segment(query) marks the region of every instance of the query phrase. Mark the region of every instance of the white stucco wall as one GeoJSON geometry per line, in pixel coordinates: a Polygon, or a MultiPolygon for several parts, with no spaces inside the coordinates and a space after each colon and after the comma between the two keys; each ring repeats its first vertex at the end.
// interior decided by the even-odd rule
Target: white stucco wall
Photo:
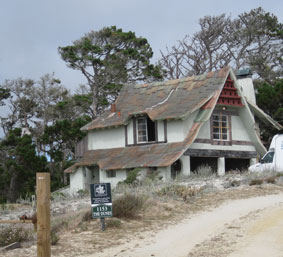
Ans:
{"type": "Polygon", "coordinates": [[[125,146],[125,133],[124,128],[125,127],[121,126],[120,127],[97,130],[90,132],[89,131],[88,140],[88,149],[90,150],[101,149],[105,149],[123,147],[125,146]]]}
{"type": "Polygon", "coordinates": [[[165,182],[167,182],[171,180],[171,167],[169,166],[167,167],[160,167],[158,168],[158,172],[159,176],[163,177],[162,178],[162,181],[165,182]]]}
{"type": "Polygon", "coordinates": [[[158,141],[161,142],[165,140],[164,135],[164,121],[162,120],[163,121],[158,121],[158,126],[157,124],[158,132],[158,141]]]}
{"type": "Polygon", "coordinates": [[[247,141],[251,141],[251,140],[248,134],[247,129],[241,119],[240,116],[231,116],[232,134],[232,139],[234,140],[247,141]]]}
{"type": "Polygon", "coordinates": [[[167,140],[169,143],[172,142],[176,142],[183,141],[184,139],[184,121],[180,120],[169,120],[167,123],[167,140]]]}
{"type": "Polygon", "coordinates": [[[127,171],[125,170],[116,170],[116,177],[107,177],[107,171],[103,170],[100,170],[100,183],[111,183],[111,187],[113,188],[114,187],[118,184],[118,182],[125,180],[127,176],[127,171]]]}
{"type": "Polygon", "coordinates": [[[210,139],[211,135],[210,137],[210,121],[205,122],[200,129],[199,133],[197,137],[197,138],[206,139],[210,139]]]}
{"type": "Polygon", "coordinates": [[[130,120],[129,124],[127,126],[127,137],[128,143],[129,145],[134,144],[133,131],[133,120],[130,120]]]}
{"type": "Polygon", "coordinates": [[[78,190],[82,190],[84,189],[85,179],[83,171],[84,168],[82,167],[78,167],[80,168],[77,168],[76,172],[70,174],[70,192],[73,193],[77,193],[78,190]]]}

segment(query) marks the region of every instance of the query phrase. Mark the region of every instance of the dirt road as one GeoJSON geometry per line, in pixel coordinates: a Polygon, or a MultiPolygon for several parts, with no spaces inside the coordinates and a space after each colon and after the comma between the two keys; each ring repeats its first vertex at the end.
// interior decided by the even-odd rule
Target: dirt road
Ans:
{"type": "Polygon", "coordinates": [[[102,252],[89,255],[89,257],[147,257],[151,256],[162,257],[178,257],[215,256],[219,257],[224,256],[234,257],[255,256],[262,256],[283,257],[283,193],[276,195],[271,195],[260,197],[255,197],[247,199],[235,200],[221,206],[210,211],[202,212],[182,221],[178,224],[172,225],[156,234],[146,231],[143,237],[115,247],[106,249],[102,252]]]}

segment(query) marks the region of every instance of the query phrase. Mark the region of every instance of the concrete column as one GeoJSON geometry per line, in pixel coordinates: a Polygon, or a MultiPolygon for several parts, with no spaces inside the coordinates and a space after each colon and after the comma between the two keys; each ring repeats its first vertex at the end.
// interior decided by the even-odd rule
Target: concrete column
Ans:
{"type": "Polygon", "coordinates": [[[181,174],[185,176],[189,176],[190,174],[190,156],[186,156],[184,155],[180,158],[182,165],[182,167],[181,174]]]}
{"type": "Polygon", "coordinates": [[[218,157],[217,166],[217,173],[220,177],[221,176],[225,175],[225,159],[224,157],[220,157],[219,159],[218,157]]]}
{"type": "Polygon", "coordinates": [[[257,163],[257,159],[255,158],[251,158],[250,161],[250,166],[256,164],[257,163]]]}

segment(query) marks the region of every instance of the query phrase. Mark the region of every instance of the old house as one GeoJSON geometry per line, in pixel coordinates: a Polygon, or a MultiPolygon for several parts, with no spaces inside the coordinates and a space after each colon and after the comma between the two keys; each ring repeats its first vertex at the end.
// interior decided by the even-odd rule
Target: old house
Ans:
{"type": "Polygon", "coordinates": [[[165,180],[173,179],[180,174],[187,175],[196,170],[199,165],[209,164],[219,175],[223,175],[227,170],[244,168],[254,163],[259,156],[264,154],[266,150],[260,140],[255,118],[270,124],[278,129],[282,129],[280,125],[256,106],[255,95],[251,78],[243,74],[239,74],[242,78],[237,79],[233,72],[228,66],[220,70],[207,73],[203,75],[149,84],[125,85],[116,101],[107,112],[81,129],[88,132],[87,137],[77,145],[78,161],[64,172],[70,173],[70,182],[71,190],[86,189],[91,183],[104,182],[110,182],[115,185],[119,181],[124,180],[130,170],[137,167],[141,168],[141,175],[149,171],[158,173],[165,180]]]}

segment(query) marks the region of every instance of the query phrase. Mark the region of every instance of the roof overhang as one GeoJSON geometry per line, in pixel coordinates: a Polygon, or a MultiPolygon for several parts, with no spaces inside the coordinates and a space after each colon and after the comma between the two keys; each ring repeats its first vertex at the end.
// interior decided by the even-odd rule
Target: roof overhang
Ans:
{"type": "Polygon", "coordinates": [[[278,130],[282,130],[283,128],[283,126],[282,126],[268,115],[256,105],[250,102],[246,99],[247,103],[248,103],[249,107],[256,117],[269,126],[270,124],[278,130]]]}

